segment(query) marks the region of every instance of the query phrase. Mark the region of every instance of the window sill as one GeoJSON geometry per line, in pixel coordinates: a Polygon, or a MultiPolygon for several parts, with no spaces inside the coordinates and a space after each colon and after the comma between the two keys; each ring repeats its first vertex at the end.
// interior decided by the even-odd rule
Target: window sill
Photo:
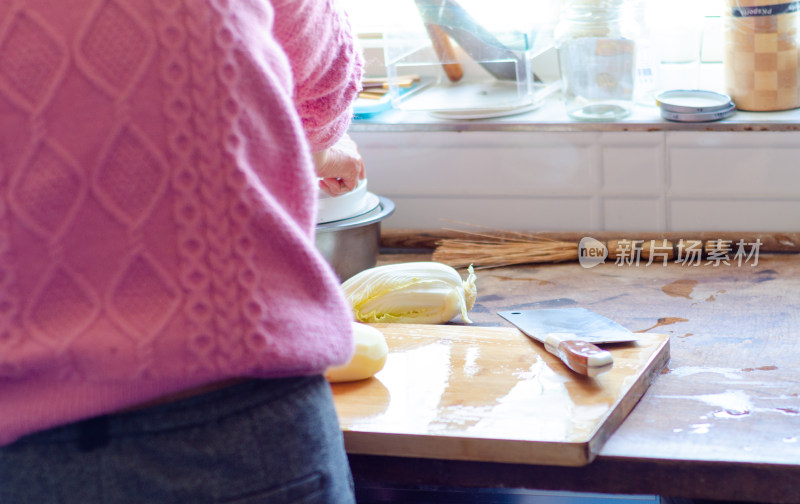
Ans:
{"type": "Polygon", "coordinates": [[[664,120],[656,106],[637,106],[629,117],[615,122],[580,122],[567,117],[559,96],[553,96],[545,101],[538,109],[520,114],[489,119],[461,120],[440,119],[424,111],[408,111],[392,109],[368,118],[354,120],[351,126],[352,132],[399,131],[409,132],[414,131],[547,131],[558,132],[581,131],[716,131],[800,131],[800,109],[770,112],[756,112],[738,111],[731,117],[722,121],[695,123],[681,123],[664,120]]]}

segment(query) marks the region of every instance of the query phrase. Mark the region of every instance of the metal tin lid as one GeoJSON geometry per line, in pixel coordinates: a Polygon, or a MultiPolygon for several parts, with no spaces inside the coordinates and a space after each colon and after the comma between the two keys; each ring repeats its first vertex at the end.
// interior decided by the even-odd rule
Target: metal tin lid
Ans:
{"type": "Polygon", "coordinates": [[[731,116],[735,112],[736,108],[733,103],[729,103],[727,107],[720,110],[716,110],[708,112],[696,113],[686,113],[674,112],[661,108],[661,116],[665,119],[672,121],[683,122],[705,122],[721,120],[731,116]]]}
{"type": "Polygon", "coordinates": [[[657,103],[661,109],[671,112],[683,114],[689,114],[706,113],[727,110],[733,103],[730,96],[725,94],[707,90],[679,90],[666,91],[661,93],[656,97],[657,103]]]}

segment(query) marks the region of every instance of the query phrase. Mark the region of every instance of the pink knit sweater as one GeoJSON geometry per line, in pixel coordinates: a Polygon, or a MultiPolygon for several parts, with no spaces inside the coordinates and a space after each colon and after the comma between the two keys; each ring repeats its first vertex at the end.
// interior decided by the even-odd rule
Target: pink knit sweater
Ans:
{"type": "Polygon", "coordinates": [[[349,123],[349,104],[357,91],[361,68],[344,15],[325,0],[16,0],[0,2],[0,446],[37,430],[112,411],[183,390],[232,377],[274,377],[317,373],[346,360],[352,351],[349,310],[339,290],[338,280],[314,247],[316,185],[310,152],[328,147],[343,134],[349,123]]]}

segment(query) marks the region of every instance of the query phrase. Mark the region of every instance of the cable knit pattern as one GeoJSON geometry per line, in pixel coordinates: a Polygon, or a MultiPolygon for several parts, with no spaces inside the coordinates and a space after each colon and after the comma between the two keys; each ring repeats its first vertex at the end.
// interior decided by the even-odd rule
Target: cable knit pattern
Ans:
{"type": "Polygon", "coordinates": [[[349,123],[349,104],[359,89],[361,65],[344,16],[329,0],[12,0],[0,4],[0,446],[30,432],[123,408],[192,387],[235,376],[270,377],[315,373],[347,359],[352,349],[349,311],[334,275],[314,247],[316,188],[310,152],[328,147],[343,134],[349,123]]]}
{"type": "MultiPolygon", "coordinates": [[[[341,30],[340,17],[333,16],[335,37],[332,41],[331,53],[324,53],[314,50],[317,41],[325,37],[324,26],[309,24],[291,26],[284,24],[275,28],[275,36],[289,52],[300,56],[291,61],[299,92],[294,97],[305,128],[309,135],[313,150],[318,151],[328,147],[345,132],[341,129],[342,123],[336,120],[337,108],[332,106],[339,99],[353,100],[358,92],[359,81],[350,81],[345,77],[351,70],[351,62],[356,60],[353,51],[353,45],[346,40],[345,32],[341,30]],[[337,86],[330,86],[329,82],[338,82],[337,86]]],[[[311,0],[275,0],[281,9],[294,9],[299,16],[312,16],[322,3],[327,12],[335,12],[335,7],[330,1],[322,2],[311,0]]]]}

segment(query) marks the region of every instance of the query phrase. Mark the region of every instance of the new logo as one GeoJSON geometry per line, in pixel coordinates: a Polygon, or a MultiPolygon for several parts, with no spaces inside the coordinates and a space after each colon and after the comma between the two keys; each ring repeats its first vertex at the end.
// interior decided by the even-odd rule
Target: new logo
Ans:
{"type": "Polygon", "coordinates": [[[603,263],[608,256],[608,250],[604,243],[590,237],[585,237],[580,240],[578,250],[579,255],[578,257],[580,265],[585,268],[591,268],[599,264],[603,263]]]}

